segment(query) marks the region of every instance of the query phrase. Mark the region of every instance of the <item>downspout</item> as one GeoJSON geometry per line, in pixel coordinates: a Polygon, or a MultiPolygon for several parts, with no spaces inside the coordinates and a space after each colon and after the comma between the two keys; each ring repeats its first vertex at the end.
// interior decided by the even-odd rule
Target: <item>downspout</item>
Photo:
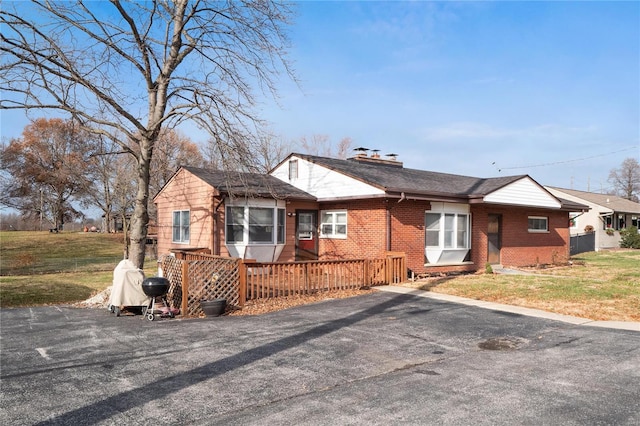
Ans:
{"type": "Polygon", "coordinates": [[[387,205],[386,212],[386,231],[387,229],[386,236],[386,250],[387,252],[391,251],[391,207],[387,205]]]}
{"type": "Polygon", "coordinates": [[[212,198],[213,222],[213,247],[212,254],[219,256],[220,254],[220,248],[219,227],[218,223],[219,215],[218,211],[220,207],[224,202],[224,198],[223,196],[217,204],[217,206],[215,202],[216,198],[214,195],[212,198]]]}

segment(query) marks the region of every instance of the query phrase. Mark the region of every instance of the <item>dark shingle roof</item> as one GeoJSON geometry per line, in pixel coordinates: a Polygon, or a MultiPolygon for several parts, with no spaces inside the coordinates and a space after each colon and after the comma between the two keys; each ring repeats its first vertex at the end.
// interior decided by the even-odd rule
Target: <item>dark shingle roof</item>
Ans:
{"type": "Polygon", "coordinates": [[[382,189],[388,192],[417,194],[418,195],[434,195],[453,196],[463,198],[479,197],[485,195],[523,178],[528,175],[509,176],[492,178],[480,178],[405,168],[390,165],[365,163],[357,160],[344,160],[301,154],[291,154],[298,157],[323,166],[382,189]]]}
{"type": "Polygon", "coordinates": [[[640,213],[640,203],[636,203],[618,196],[606,194],[602,194],[569,189],[554,187],[550,187],[550,188],[581,199],[610,209],[617,212],[626,213],[640,213]]]}
{"type": "Polygon", "coordinates": [[[224,194],[236,197],[263,197],[281,199],[292,199],[316,201],[314,196],[272,176],[264,174],[211,170],[187,166],[181,167],[188,171],[224,194]]]}

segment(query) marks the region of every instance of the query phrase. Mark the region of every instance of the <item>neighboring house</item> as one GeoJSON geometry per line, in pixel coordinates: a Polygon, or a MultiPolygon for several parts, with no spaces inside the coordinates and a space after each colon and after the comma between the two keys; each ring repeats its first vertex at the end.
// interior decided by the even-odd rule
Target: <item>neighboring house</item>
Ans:
{"type": "Polygon", "coordinates": [[[517,266],[566,262],[569,256],[569,212],[588,207],[557,198],[527,175],[485,179],[404,168],[400,161],[364,155],[345,160],[293,153],[271,171],[270,176],[250,175],[262,185],[255,187],[248,181],[229,188],[222,172],[208,173],[200,169],[181,168],[154,199],[158,209],[158,254],[177,248],[207,248],[211,253],[257,259],[278,261],[383,257],[389,251],[406,252],[408,268],[417,273],[483,270],[487,264],[517,266]],[[261,209],[274,209],[271,213],[261,209]]]}
{"type": "Polygon", "coordinates": [[[571,221],[570,232],[571,236],[587,233],[591,228],[595,234],[595,250],[619,247],[620,243],[620,230],[631,226],[640,227],[640,204],[614,195],[601,194],[562,188],[546,187],[552,194],[579,203],[588,205],[591,210],[584,212],[580,211],[572,212],[570,217],[571,221]]]}

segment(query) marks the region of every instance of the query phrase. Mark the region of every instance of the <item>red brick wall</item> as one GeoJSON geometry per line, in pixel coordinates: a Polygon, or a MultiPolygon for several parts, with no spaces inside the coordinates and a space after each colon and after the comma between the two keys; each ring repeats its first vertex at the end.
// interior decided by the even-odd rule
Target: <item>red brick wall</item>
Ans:
{"type": "Polygon", "coordinates": [[[386,249],[386,202],[382,199],[374,199],[370,200],[337,202],[333,203],[324,203],[320,206],[319,221],[321,223],[321,210],[347,210],[347,239],[319,238],[319,256],[323,259],[368,258],[375,258],[383,256],[386,249]]]}
{"type": "Polygon", "coordinates": [[[505,266],[526,266],[540,264],[550,264],[558,262],[567,262],[569,255],[569,240],[568,213],[557,211],[516,207],[498,207],[487,205],[472,205],[471,209],[472,217],[472,260],[476,265],[477,269],[483,269],[487,259],[487,232],[488,214],[502,214],[501,233],[502,240],[501,257],[501,263],[505,266]],[[528,231],[528,216],[542,216],[548,218],[549,231],[545,233],[532,233],[528,231]]]}
{"type": "Polygon", "coordinates": [[[349,201],[334,203],[322,203],[320,210],[341,210],[346,209],[348,213],[347,224],[347,239],[338,239],[320,238],[320,258],[327,259],[356,258],[382,258],[387,250],[405,252],[407,256],[407,266],[412,270],[418,273],[424,271],[424,217],[425,211],[430,209],[430,203],[425,201],[405,200],[400,203],[396,200],[373,199],[362,201],[349,201]],[[387,247],[387,220],[390,221],[391,229],[390,247],[387,247]],[[386,210],[390,212],[388,220],[386,210]]]}
{"type": "Polygon", "coordinates": [[[568,259],[569,247],[568,213],[548,210],[516,207],[499,207],[481,204],[471,206],[472,225],[471,234],[471,264],[441,267],[425,266],[424,245],[424,212],[430,209],[430,203],[425,201],[406,200],[399,203],[395,200],[374,199],[365,201],[350,201],[322,204],[320,210],[337,210],[346,209],[348,213],[348,224],[347,239],[320,239],[319,250],[320,258],[326,259],[382,257],[387,250],[387,208],[390,212],[391,234],[391,251],[406,252],[408,268],[417,273],[436,272],[471,271],[484,270],[487,260],[487,236],[488,214],[502,214],[502,238],[501,263],[506,266],[523,266],[563,262],[568,259]],[[549,218],[549,233],[528,233],[528,216],[544,216],[549,218]]]}
{"type": "Polygon", "coordinates": [[[431,205],[428,201],[406,200],[399,202],[395,200],[390,200],[389,205],[392,216],[392,242],[391,251],[396,251],[405,252],[407,259],[407,267],[412,271],[416,273],[421,273],[425,272],[425,212],[431,209],[431,205]]]}

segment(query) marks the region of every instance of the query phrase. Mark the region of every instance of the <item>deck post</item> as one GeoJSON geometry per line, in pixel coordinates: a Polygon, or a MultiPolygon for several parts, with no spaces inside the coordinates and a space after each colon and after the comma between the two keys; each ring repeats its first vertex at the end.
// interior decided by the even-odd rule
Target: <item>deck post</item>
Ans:
{"type": "Polygon", "coordinates": [[[364,280],[363,286],[367,287],[371,286],[372,280],[371,276],[370,275],[370,263],[369,259],[364,259],[363,262],[363,282],[364,280]]]}
{"type": "Polygon", "coordinates": [[[241,258],[238,265],[239,277],[239,299],[238,303],[241,308],[244,306],[246,300],[247,294],[247,269],[246,264],[241,258]]]}
{"type": "Polygon", "coordinates": [[[181,264],[181,279],[182,295],[181,312],[183,317],[189,316],[188,305],[189,283],[188,270],[189,264],[188,266],[188,261],[182,259],[181,264]]]}

